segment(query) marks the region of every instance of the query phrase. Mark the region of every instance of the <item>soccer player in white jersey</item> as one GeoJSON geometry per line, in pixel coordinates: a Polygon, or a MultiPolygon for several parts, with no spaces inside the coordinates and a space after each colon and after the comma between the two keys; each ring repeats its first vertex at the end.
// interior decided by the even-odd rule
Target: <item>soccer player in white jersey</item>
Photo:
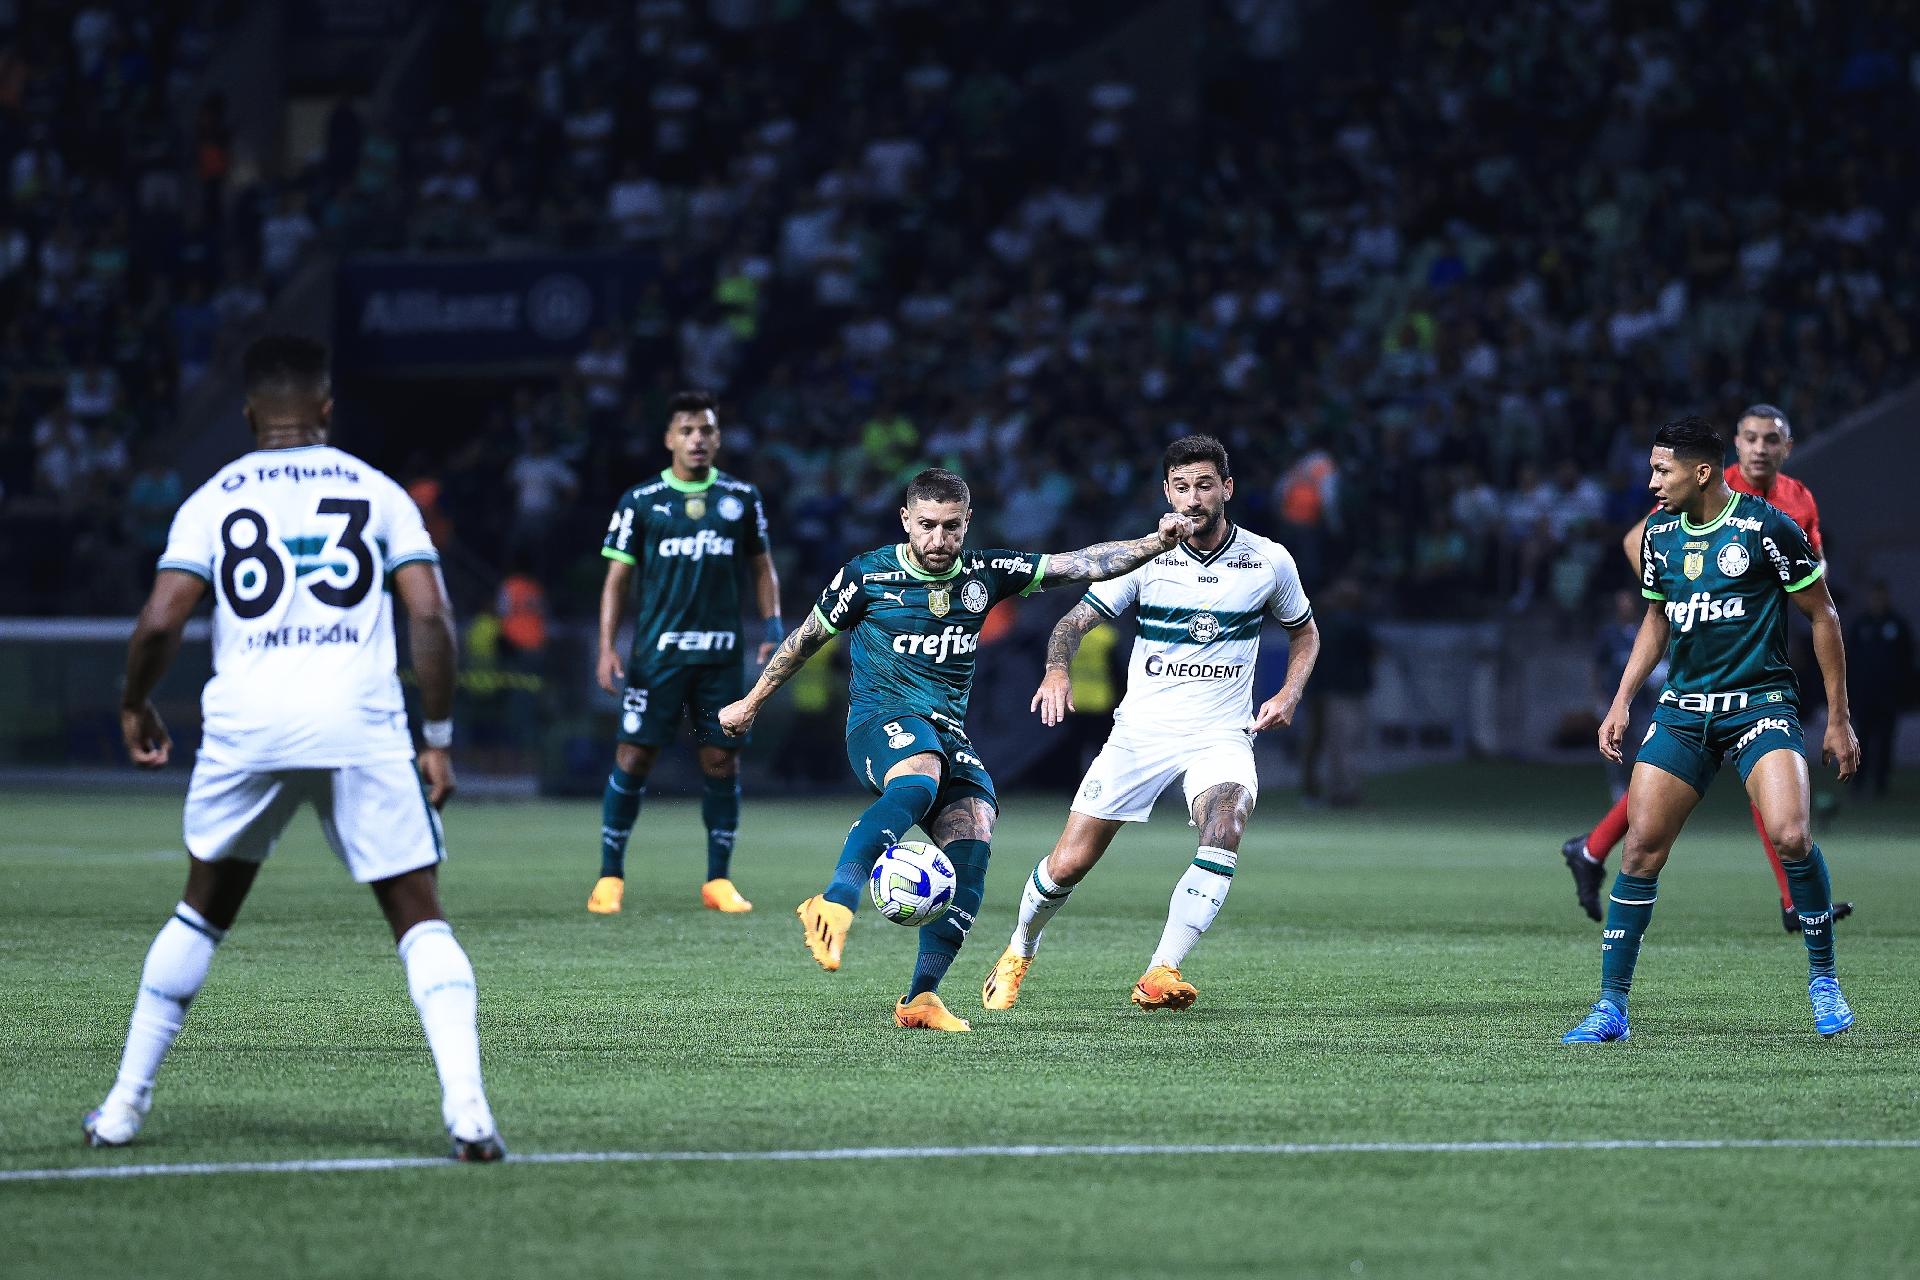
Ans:
{"type": "Polygon", "coordinates": [[[1188,541],[1119,578],[1095,584],[1050,634],[1044,678],[1030,705],[1048,726],[1058,725],[1072,706],[1069,664],[1085,633],[1134,606],[1139,630],[1130,657],[1127,691],[1115,713],[1113,733],[1083,779],[1061,837],[1027,880],[1013,937],[982,987],[986,1009],[1011,1009],[1036,952],[1042,931],[1126,823],[1147,820],[1158,796],[1181,776],[1199,848],[1175,888],[1163,936],[1130,999],[1144,1009],[1189,1008],[1198,992],[1180,973],[1187,955],[1218,914],[1233,880],[1240,840],[1259,791],[1251,740],[1256,733],[1291,723],[1319,651],[1318,632],[1293,560],[1283,546],[1232,525],[1224,511],[1234,489],[1226,449],[1212,437],[1197,434],[1173,442],[1163,455],[1164,494],[1175,511],[1199,522],[1188,541]],[[1289,657],[1284,686],[1254,713],[1252,685],[1263,619],[1271,615],[1289,632],[1289,657]]]}
{"type": "Polygon", "coordinates": [[[147,953],[117,1080],[82,1126],[89,1146],[121,1146],[135,1138],[150,1107],[155,1076],[260,868],[297,808],[311,801],[326,839],[356,881],[369,884],[390,925],[443,1089],[443,1115],[457,1160],[493,1161],[505,1154],[482,1085],[473,969],[442,915],[435,872],[445,853],[437,810],[454,792],[451,715],[456,657],[452,615],[436,553],[415,505],[399,485],[367,463],[326,443],[332,406],[328,350],[322,343],[273,335],[252,344],[245,356],[246,415],[258,447],[223,468],[188,498],[175,516],[152,590],[131,640],[121,712],[123,736],[135,765],[158,769],[170,760],[172,740],[149,698],[177,651],[185,624],[204,594],[213,593],[214,674],[203,692],[203,733],[185,804],[184,837],[190,859],[185,893],[147,953]],[[417,768],[396,667],[390,590],[405,607],[424,720],[417,768]]]}

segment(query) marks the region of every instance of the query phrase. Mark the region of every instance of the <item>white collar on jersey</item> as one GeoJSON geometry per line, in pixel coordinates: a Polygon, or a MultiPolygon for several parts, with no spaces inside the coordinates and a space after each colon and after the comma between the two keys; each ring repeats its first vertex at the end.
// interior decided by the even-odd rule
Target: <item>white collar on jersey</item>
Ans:
{"type": "Polygon", "coordinates": [[[1222,556],[1236,542],[1239,530],[1237,526],[1229,520],[1227,534],[1218,547],[1209,553],[1202,553],[1186,542],[1179,543],[1180,548],[1199,565],[1205,566],[1222,556]]]}

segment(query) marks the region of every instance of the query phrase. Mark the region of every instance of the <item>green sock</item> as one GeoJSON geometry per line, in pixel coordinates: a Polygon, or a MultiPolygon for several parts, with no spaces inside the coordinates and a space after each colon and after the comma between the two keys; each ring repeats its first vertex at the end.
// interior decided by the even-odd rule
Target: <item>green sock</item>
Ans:
{"type": "Polygon", "coordinates": [[[741,792],[737,776],[721,778],[707,777],[704,781],[701,810],[703,822],[707,830],[707,880],[728,878],[739,821],[741,792]]]}
{"type": "Polygon", "coordinates": [[[1622,872],[1617,875],[1610,893],[1602,946],[1602,998],[1615,1004],[1624,1015],[1639,950],[1657,899],[1657,877],[1641,877],[1622,872]]]}
{"type": "Polygon", "coordinates": [[[624,877],[624,859],[630,834],[645,795],[645,775],[629,774],[616,766],[610,773],[603,794],[603,808],[601,842],[601,876],[624,877]]]}
{"type": "Polygon", "coordinates": [[[1814,844],[1807,858],[1797,861],[1782,861],[1795,911],[1801,925],[1812,977],[1835,975],[1835,959],[1830,881],[1828,871],[1819,847],[1814,844]]]}

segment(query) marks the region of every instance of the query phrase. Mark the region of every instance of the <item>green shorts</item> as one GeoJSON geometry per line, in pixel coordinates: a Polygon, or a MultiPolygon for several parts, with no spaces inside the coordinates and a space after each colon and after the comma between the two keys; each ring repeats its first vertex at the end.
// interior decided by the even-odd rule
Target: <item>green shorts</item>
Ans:
{"type": "Polygon", "coordinates": [[[1704,796],[1723,760],[1730,755],[1744,783],[1757,760],[1776,749],[1787,748],[1806,756],[1802,730],[1795,705],[1791,701],[1763,702],[1739,711],[1717,714],[1684,711],[1670,705],[1658,705],[1634,762],[1650,764],[1681,779],[1704,796]]]}
{"type": "Polygon", "coordinates": [[[941,755],[944,765],[933,813],[962,798],[981,797],[997,811],[997,795],[990,775],[965,733],[952,725],[937,725],[921,715],[904,714],[894,717],[877,717],[847,728],[846,746],[849,763],[858,779],[875,795],[882,793],[887,773],[901,761],[925,751],[941,755]]]}
{"type": "Polygon", "coordinates": [[[735,662],[726,664],[661,666],[648,670],[635,665],[629,666],[617,737],[618,743],[659,747],[672,743],[684,708],[691,720],[697,743],[734,749],[746,744],[750,735],[731,737],[724,733],[718,721],[719,710],[744,696],[742,664],[735,662]]]}

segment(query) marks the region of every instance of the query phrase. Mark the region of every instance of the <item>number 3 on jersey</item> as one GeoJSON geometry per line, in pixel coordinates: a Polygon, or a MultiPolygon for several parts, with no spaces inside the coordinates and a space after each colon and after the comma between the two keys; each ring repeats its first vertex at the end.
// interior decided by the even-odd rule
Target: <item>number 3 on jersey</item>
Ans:
{"type": "MultiPolygon", "coordinates": [[[[231,511],[221,525],[222,555],[219,575],[222,592],[235,616],[248,620],[262,617],[273,609],[287,585],[287,568],[272,541],[266,517],[249,507],[231,511]]],[[[372,511],[367,499],[322,498],[314,509],[317,516],[345,516],[345,523],[331,544],[352,558],[351,577],[343,584],[330,577],[337,564],[320,560],[329,538],[285,539],[296,560],[309,559],[313,569],[297,566],[297,572],[317,571],[323,576],[307,589],[320,603],[349,610],[365,599],[372,586],[376,569],[373,553],[364,536],[372,511]]]]}

